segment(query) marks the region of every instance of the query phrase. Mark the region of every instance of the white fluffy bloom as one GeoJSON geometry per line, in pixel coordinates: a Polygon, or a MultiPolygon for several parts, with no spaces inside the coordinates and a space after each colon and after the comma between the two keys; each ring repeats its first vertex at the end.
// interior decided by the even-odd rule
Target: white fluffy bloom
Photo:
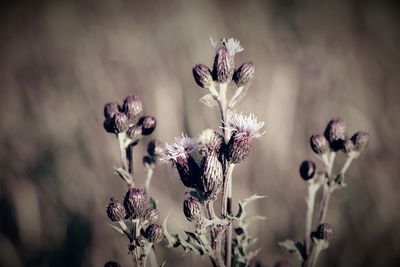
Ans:
{"type": "Polygon", "coordinates": [[[198,142],[196,139],[188,137],[188,136],[183,134],[179,137],[175,137],[173,143],[169,144],[166,144],[165,147],[163,155],[161,158],[162,161],[176,163],[176,160],[180,157],[186,157],[195,150],[198,144],[198,142]]]}
{"type": "MultiPolygon", "coordinates": [[[[230,56],[234,56],[235,54],[243,51],[244,49],[241,47],[240,42],[240,41],[233,38],[225,39],[227,38],[222,38],[221,42],[223,46],[225,46],[230,56]]],[[[218,42],[213,40],[214,39],[210,38],[212,46],[216,49],[218,49],[218,42]]]]}
{"type": "Polygon", "coordinates": [[[263,122],[258,122],[257,119],[254,114],[250,114],[249,116],[245,116],[242,112],[240,114],[235,112],[229,112],[227,118],[224,128],[230,131],[234,132],[238,134],[243,134],[247,135],[250,139],[256,138],[260,138],[265,132],[265,131],[261,132],[261,128],[263,127],[265,123],[263,122]]]}

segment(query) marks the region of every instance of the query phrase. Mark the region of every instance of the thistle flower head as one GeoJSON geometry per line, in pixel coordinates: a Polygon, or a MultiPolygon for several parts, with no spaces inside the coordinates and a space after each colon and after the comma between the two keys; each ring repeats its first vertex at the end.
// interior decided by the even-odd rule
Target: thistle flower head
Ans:
{"type": "Polygon", "coordinates": [[[196,198],[192,196],[191,196],[187,198],[186,198],[183,203],[183,210],[187,220],[192,221],[196,221],[200,220],[203,216],[204,209],[202,203],[196,198]]]}
{"type": "Polygon", "coordinates": [[[306,160],[305,162],[304,160],[300,166],[299,171],[302,178],[306,181],[307,181],[313,178],[316,172],[316,166],[314,162],[309,160],[306,160]]]}
{"type": "Polygon", "coordinates": [[[147,209],[145,213],[144,218],[146,220],[150,223],[154,223],[158,221],[159,217],[159,211],[156,209],[148,208],[150,209],[147,209]]]}
{"type": "Polygon", "coordinates": [[[119,107],[118,103],[114,102],[108,102],[110,103],[106,103],[104,107],[104,115],[106,119],[112,119],[116,113],[118,113],[120,111],[120,107],[119,107]]]}
{"type": "Polygon", "coordinates": [[[211,71],[206,65],[202,64],[197,64],[193,69],[192,71],[195,81],[200,87],[208,89],[209,88],[210,88],[213,82],[212,73],[211,71]]]}
{"type": "Polygon", "coordinates": [[[143,216],[146,210],[147,206],[147,198],[145,194],[144,190],[137,188],[130,188],[127,192],[125,196],[124,203],[125,209],[127,210],[129,217],[136,218],[143,216]]]}
{"type": "Polygon", "coordinates": [[[346,136],[346,129],[345,122],[340,118],[333,118],[328,124],[325,130],[324,134],[326,138],[329,142],[332,150],[335,151],[341,150],[343,147],[343,141],[345,140],[346,136]]]}
{"type": "Polygon", "coordinates": [[[142,129],[142,134],[145,135],[149,135],[155,130],[156,126],[156,118],[151,116],[144,116],[146,117],[142,117],[139,121],[139,125],[141,125],[142,129]]]}
{"type": "Polygon", "coordinates": [[[218,155],[223,145],[223,137],[221,134],[214,130],[210,129],[206,129],[200,134],[198,139],[199,141],[199,149],[200,153],[204,156],[212,154],[216,154],[218,155]]]}
{"type": "Polygon", "coordinates": [[[126,213],[125,209],[122,204],[118,201],[111,198],[107,207],[107,214],[111,221],[119,221],[124,219],[126,215],[126,213]]]}
{"type": "Polygon", "coordinates": [[[310,137],[310,145],[312,149],[315,153],[320,155],[326,153],[329,149],[329,143],[327,139],[321,134],[315,134],[310,137]]]}
{"type": "Polygon", "coordinates": [[[163,145],[161,141],[157,139],[154,139],[149,142],[147,147],[147,151],[151,157],[155,158],[159,158],[162,155],[163,151],[163,145]]]}
{"type": "Polygon", "coordinates": [[[239,52],[243,51],[243,49],[240,45],[240,42],[232,38],[226,40],[224,37],[221,42],[223,45],[218,47],[218,44],[212,40],[212,44],[216,49],[216,54],[214,59],[213,72],[213,79],[221,83],[225,83],[229,82],[232,78],[234,71],[235,66],[234,59],[234,55],[239,52]]]}
{"type": "Polygon", "coordinates": [[[234,73],[233,79],[237,86],[240,87],[249,85],[255,75],[255,66],[253,62],[246,62],[248,63],[243,63],[234,73]]]}
{"type": "Polygon", "coordinates": [[[120,112],[115,114],[112,120],[113,127],[116,134],[124,132],[128,129],[128,119],[126,115],[126,114],[120,112]]]}
{"type": "Polygon", "coordinates": [[[184,158],[188,158],[191,152],[192,153],[197,147],[198,143],[196,139],[188,137],[188,136],[183,134],[179,137],[174,137],[174,142],[170,144],[167,143],[165,146],[163,156],[162,154],[161,160],[165,162],[169,162],[175,165],[179,160],[180,159],[184,158]]]}
{"type": "MultiPolygon", "coordinates": [[[[230,56],[234,56],[235,54],[243,51],[244,49],[241,47],[240,42],[240,41],[233,38],[225,39],[227,38],[222,38],[221,41],[222,45],[226,48],[230,56]]],[[[211,38],[211,42],[212,46],[216,49],[218,48],[218,43],[219,42],[215,41],[211,38]]]]}
{"type": "Polygon", "coordinates": [[[132,94],[127,96],[124,101],[123,108],[124,113],[126,114],[131,123],[136,123],[142,114],[143,112],[143,106],[139,96],[135,95],[132,94]]]}
{"type": "Polygon", "coordinates": [[[265,123],[263,122],[258,122],[258,121],[254,114],[250,114],[249,116],[245,116],[243,113],[229,112],[228,115],[227,120],[224,127],[227,130],[232,131],[232,133],[236,133],[240,135],[246,135],[250,140],[254,138],[261,138],[261,136],[266,132],[260,132],[261,128],[263,127],[265,123]]]}
{"type": "Polygon", "coordinates": [[[359,152],[364,149],[367,144],[369,140],[369,135],[367,132],[359,131],[351,137],[351,139],[354,145],[355,150],[359,152]]]}
{"type": "Polygon", "coordinates": [[[318,226],[316,231],[311,234],[312,236],[313,237],[320,240],[324,240],[328,241],[332,239],[333,235],[333,228],[330,224],[324,223],[323,223],[318,226]]]}
{"type": "Polygon", "coordinates": [[[201,178],[197,186],[199,190],[203,192],[209,199],[215,199],[222,186],[223,182],[223,170],[222,165],[218,158],[218,155],[214,154],[211,154],[204,157],[201,163],[200,170],[201,168],[201,178]]]}
{"type": "Polygon", "coordinates": [[[346,138],[343,142],[343,144],[342,151],[346,154],[348,155],[354,151],[354,145],[352,140],[346,137],[346,138]]]}
{"type": "Polygon", "coordinates": [[[162,241],[164,235],[163,230],[163,229],[160,225],[156,224],[152,224],[148,226],[144,234],[144,235],[147,239],[148,240],[153,243],[158,243],[162,241]]]}

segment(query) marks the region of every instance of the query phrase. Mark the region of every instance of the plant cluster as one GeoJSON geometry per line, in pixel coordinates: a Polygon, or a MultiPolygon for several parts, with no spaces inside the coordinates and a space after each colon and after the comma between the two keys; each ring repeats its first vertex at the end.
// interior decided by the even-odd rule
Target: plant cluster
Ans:
{"type": "Polygon", "coordinates": [[[327,125],[324,133],[319,133],[311,135],[310,140],[310,147],[321,162],[323,166],[320,172],[312,160],[306,160],[302,162],[299,169],[300,175],[307,183],[308,187],[306,201],[307,207],[304,242],[298,241],[286,240],[279,244],[291,253],[295,253],[302,262],[303,267],[314,267],[321,251],[328,248],[329,242],[333,235],[333,227],[326,222],[326,218],[331,197],[334,192],[346,186],[345,177],[347,171],[353,160],[358,158],[368,142],[369,136],[367,132],[359,131],[349,137],[346,132],[345,122],[339,118],[333,118],[327,125]],[[338,172],[334,172],[335,155],[342,151],[346,156],[345,162],[338,172]],[[320,204],[320,208],[316,218],[317,226],[316,230],[312,231],[315,222],[314,211],[316,197],[318,190],[322,190],[322,198],[320,204]]]}
{"type": "MultiPolygon", "coordinates": [[[[156,126],[156,118],[149,116],[143,116],[143,110],[142,103],[139,97],[135,95],[128,95],[121,106],[114,102],[106,104],[104,108],[104,127],[107,132],[116,134],[119,143],[121,162],[121,168],[116,168],[116,173],[126,182],[128,189],[122,203],[112,197],[108,204],[106,212],[109,218],[113,223],[109,225],[128,238],[129,242],[128,250],[132,255],[135,266],[146,266],[147,258],[153,251],[153,245],[160,242],[163,238],[163,228],[157,222],[159,219],[159,211],[157,210],[155,201],[145,193],[148,192],[153,170],[162,151],[160,141],[156,140],[151,140],[148,144],[148,155],[143,156],[143,162],[147,170],[147,174],[145,184],[145,189],[142,189],[137,186],[134,179],[133,152],[134,147],[138,144],[142,137],[149,135],[153,132],[156,126]]],[[[153,254],[153,262],[156,258],[153,254]]]]}

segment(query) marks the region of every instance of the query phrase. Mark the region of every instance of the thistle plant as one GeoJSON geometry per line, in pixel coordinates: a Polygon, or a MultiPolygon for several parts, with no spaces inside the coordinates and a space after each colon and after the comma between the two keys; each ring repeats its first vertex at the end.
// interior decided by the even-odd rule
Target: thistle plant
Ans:
{"type": "MultiPolygon", "coordinates": [[[[154,130],[156,126],[156,118],[149,116],[143,116],[143,110],[142,103],[139,97],[135,95],[130,95],[125,98],[122,106],[114,102],[106,104],[104,108],[104,128],[108,132],[116,135],[120,149],[121,167],[116,169],[116,173],[126,182],[128,189],[122,202],[115,199],[111,198],[108,204],[106,212],[111,222],[109,225],[123,235],[129,240],[128,250],[132,257],[134,266],[146,266],[148,256],[152,255],[151,262],[153,267],[157,265],[153,248],[153,245],[159,243],[163,238],[163,228],[157,222],[159,218],[159,212],[156,207],[156,202],[150,197],[148,197],[149,189],[154,167],[159,159],[162,149],[160,141],[155,140],[151,140],[148,145],[148,155],[143,156],[143,163],[147,171],[145,182],[145,188],[141,189],[136,183],[134,176],[134,167],[133,162],[134,148],[144,136],[150,135],[154,130]]],[[[116,262],[108,262],[106,266],[119,266],[116,262]]]]}
{"type": "Polygon", "coordinates": [[[334,232],[332,226],[326,222],[326,218],[332,194],[336,191],[346,187],[345,179],[347,171],[353,161],[358,158],[369,141],[369,137],[368,133],[361,131],[355,133],[349,138],[346,132],[345,122],[339,118],[333,118],[328,124],[324,133],[313,134],[310,138],[310,147],[321,162],[323,166],[320,172],[318,171],[316,163],[310,160],[306,160],[301,163],[299,170],[301,178],[307,183],[308,188],[306,200],[307,208],[304,241],[285,240],[279,244],[289,252],[296,254],[301,261],[303,267],[314,267],[321,251],[327,249],[334,232]],[[336,173],[334,170],[335,157],[338,152],[343,152],[346,156],[346,160],[342,167],[336,173]],[[314,210],[316,195],[319,190],[322,190],[322,197],[319,212],[314,217],[314,210]]]}
{"type": "Polygon", "coordinates": [[[255,200],[264,197],[255,195],[239,202],[238,212],[234,215],[232,207],[232,179],[234,167],[245,160],[249,153],[254,139],[258,139],[264,134],[261,130],[264,124],[258,121],[253,114],[247,115],[234,111],[234,108],[246,94],[250,84],[254,77],[255,67],[252,62],[245,63],[235,68],[235,55],[243,50],[238,40],[231,39],[222,39],[221,45],[212,41],[216,51],[212,70],[203,64],[197,64],[193,69],[193,75],[196,83],[208,93],[199,100],[211,108],[218,106],[222,125],[213,129],[206,129],[198,137],[192,138],[183,134],[171,143],[166,145],[162,160],[176,168],[182,182],[189,190],[183,204],[183,212],[186,217],[194,226],[194,231],[185,230],[185,238],[178,234],[170,234],[167,230],[167,220],[164,221],[164,232],[170,247],[181,247],[186,251],[192,251],[199,255],[207,255],[214,266],[246,266],[258,251],[250,251],[249,246],[256,240],[250,236],[247,228],[251,219],[262,219],[261,215],[248,217],[245,210],[246,205],[255,200]],[[218,203],[221,208],[220,212],[216,212],[214,208],[218,203]]]}

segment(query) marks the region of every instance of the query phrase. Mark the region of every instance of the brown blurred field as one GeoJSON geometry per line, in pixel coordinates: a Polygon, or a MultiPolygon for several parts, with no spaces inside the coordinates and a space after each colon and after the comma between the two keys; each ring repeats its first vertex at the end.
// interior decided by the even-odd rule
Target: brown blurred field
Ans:
{"type": "MultiPolygon", "coordinates": [[[[287,258],[293,266],[299,266],[294,258],[277,247],[277,242],[289,237],[303,238],[306,184],[299,178],[298,167],[303,159],[314,157],[308,146],[308,135],[322,130],[331,116],[341,116],[346,122],[350,133],[360,129],[370,132],[371,139],[368,148],[350,168],[347,188],[334,194],[328,220],[336,229],[330,249],[322,254],[318,266],[400,266],[400,173],[399,158],[400,124],[399,115],[400,55],[399,6],[393,1],[214,1],[90,1],[0,1],[0,126],[0,266],[102,266],[107,260],[117,260],[124,266],[132,266],[126,251],[126,240],[108,226],[105,207],[111,195],[121,199],[126,187],[112,172],[119,163],[117,140],[102,129],[103,104],[111,99],[120,101],[129,93],[140,94],[147,112],[159,118],[154,136],[167,142],[183,132],[196,136],[203,128],[219,126],[217,109],[210,110],[197,101],[205,93],[193,81],[191,67],[200,62],[211,65],[214,51],[208,38],[234,37],[240,40],[245,49],[237,58],[237,63],[252,59],[257,66],[256,77],[247,97],[238,107],[247,113],[252,112],[266,122],[266,134],[254,146],[250,157],[234,171],[234,191],[237,200],[255,193],[268,195],[267,199],[252,205],[251,211],[268,217],[266,222],[255,224],[251,231],[259,238],[257,245],[262,248],[258,258],[266,266],[272,266],[276,260],[287,258]]],[[[151,193],[158,199],[162,218],[170,214],[170,231],[181,231],[188,225],[181,211],[185,191],[175,171],[168,166],[162,165],[156,170],[151,193]]],[[[202,266],[210,264],[207,258],[201,259],[189,253],[182,258],[182,249],[166,249],[162,245],[157,247],[159,261],[167,259],[167,266],[202,266]]],[[[143,181],[144,170],[140,157],[145,151],[146,140],[139,145],[136,153],[137,179],[143,181]]]]}

